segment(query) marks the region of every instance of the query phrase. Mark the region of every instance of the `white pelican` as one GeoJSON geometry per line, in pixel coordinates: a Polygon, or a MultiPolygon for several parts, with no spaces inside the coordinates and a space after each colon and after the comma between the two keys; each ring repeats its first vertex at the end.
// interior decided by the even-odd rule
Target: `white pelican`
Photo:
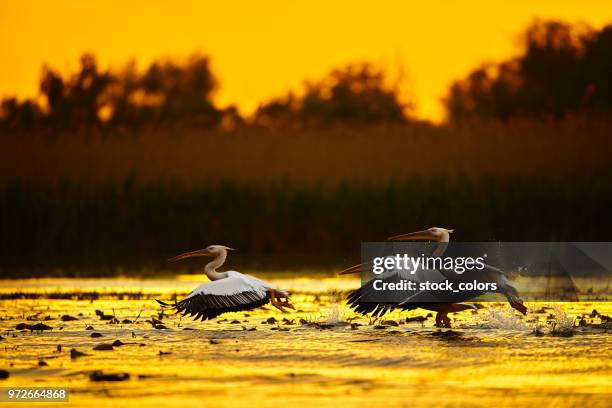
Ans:
{"type": "MultiPolygon", "coordinates": [[[[450,320],[447,313],[476,308],[472,305],[458,302],[467,301],[483,294],[486,291],[464,291],[457,293],[452,293],[452,302],[438,303],[432,303],[430,294],[426,291],[420,291],[399,303],[362,302],[362,290],[373,291],[372,285],[373,281],[365,283],[361,288],[351,292],[347,298],[348,305],[357,312],[366,315],[370,313],[374,316],[382,316],[388,311],[395,309],[410,310],[417,308],[436,311],[436,326],[450,327],[450,320]]],[[[508,299],[510,305],[521,313],[526,314],[527,310],[515,289],[501,270],[485,264],[485,268],[481,270],[474,270],[470,272],[470,278],[485,282],[497,282],[497,288],[496,292],[501,293],[508,299]]],[[[389,241],[403,241],[416,240],[435,241],[439,243],[431,256],[441,256],[445,251],[450,240],[450,234],[455,230],[436,227],[426,230],[389,237],[389,241]]],[[[450,281],[457,281],[461,276],[441,269],[440,274],[450,281]]],[[[404,278],[398,272],[392,271],[382,279],[394,281],[404,278]]],[[[362,265],[357,265],[339,272],[345,274],[360,272],[362,265]]]]}
{"type": "Polygon", "coordinates": [[[162,307],[173,309],[185,316],[194,316],[195,320],[205,320],[215,318],[223,313],[248,310],[270,303],[282,312],[286,312],[285,308],[295,309],[289,301],[288,293],[252,276],[233,271],[217,272],[217,268],[223,265],[227,256],[227,251],[234,249],[220,245],[211,245],[206,248],[181,254],[169,259],[169,261],[177,261],[193,257],[211,256],[215,258],[205,266],[204,271],[211,282],[204,283],[193,290],[182,301],[171,304],[155,299],[162,307]]]}

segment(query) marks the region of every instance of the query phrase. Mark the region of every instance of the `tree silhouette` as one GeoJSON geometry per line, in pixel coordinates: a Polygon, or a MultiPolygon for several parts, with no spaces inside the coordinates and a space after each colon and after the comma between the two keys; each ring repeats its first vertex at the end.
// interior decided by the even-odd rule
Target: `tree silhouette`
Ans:
{"type": "Polygon", "coordinates": [[[20,102],[15,98],[4,98],[0,104],[0,118],[2,118],[0,124],[2,124],[6,127],[12,129],[19,129],[30,130],[34,128],[41,118],[42,114],[38,105],[29,100],[20,102]]]}
{"type": "MultiPolygon", "coordinates": [[[[39,91],[47,103],[41,107],[36,98],[22,101],[6,96],[0,104],[0,127],[17,130],[50,129],[88,130],[94,128],[133,128],[184,124],[206,128],[231,128],[245,122],[234,106],[219,110],[212,101],[218,83],[211,71],[208,58],[196,54],[183,63],[168,60],[152,62],[144,71],[137,70],[134,63],[129,63],[121,70],[101,70],[92,54],[85,54],[81,58],[79,71],[71,75],[63,75],[49,66],[43,67],[39,91]]],[[[612,108],[612,24],[597,31],[585,26],[577,26],[555,21],[536,21],[523,32],[523,48],[521,54],[500,63],[483,65],[452,84],[445,99],[449,120],[456,121],[474,118],[506,121],[516,117],[537,118],[558,118],[578,112],[608,114],[612,108]]],[[[362,124],[385,123],[404,123],[411,120],[412,105],[401,102],[397,85],[389,85],[384,72],[367,63],[349,65],[332,71],[323,79],[305,84],[304,92],[299,96],[290,93],[262,104],[252,118],[254,124],[269,127],[300,126],[328,126],[335,123],[362,124]]]]}
{"type": "Polygon", "coordinates": [[[369,64],[357,64],[334,70],[323,80],[313,83],[307,83],[304,95],[300,98],[290,94],[283,98],[278,98],[260,106],[255,116],[255,123],[266,125],[293,123],[303,125],[328,125],[335,122],[352,123],[379,123],[390,122],[401,123],[408,120],[407,110],[411,107],[400,102],[397,88],[386,85],[384,72],[375,69],[369,64]]]}
{"type": "Polygon", "coordinates": [[[54,128],[85,129],[104,126],[127,126],[132,127],[180,123],[187,123],[208,126],[218,126],[225,117],[237,122],[235,108],[223,111],[216,108],[211,101],[216,82],[209,68],[208,58],[194,55],[183,65],[170,61],[154,62],[142,73],[137,72],[133,63],[128,64],[122,72],[103,71],[98,68],[94,55],[86,54],[81,57],[81,67],[75,74],[65,77],[48,66],[43,68],[40,84],[41,95],[46,99],[46,110],[41,109],[33,99],[19,104],[15,98],[5,98],[2,103],[1,121],[7,127],[17,129],[31,128],[36,125],[54,128]]]}
{"type": "Polygon", "coordinates": [[[591,38],[587,38],[584,44],[584,58],[585,73],[589,81],[586,92],[585,101],[587,105],[599,110],[608,111],[612,108],[612,80],[611,76],[612,68],[612,25],[608,25],[591,38]]]}
{"type": "Polygon", "coordinates": [[[450,120],[459,120],[474,117],[478,118],[507,120],[514,117],[561,117],[572,112],[609,110],[612,100],[612,95],[609,74],[612,70],[612,26],[604,27],[600,32],[584,27],[574,27],[561,21],[536,22],[527,29],[523,35],[524,49],[522,55],[500,63],[483,66],[470,73],[465,79],[455,82],[451,87],[445,101],[450,120]]]}

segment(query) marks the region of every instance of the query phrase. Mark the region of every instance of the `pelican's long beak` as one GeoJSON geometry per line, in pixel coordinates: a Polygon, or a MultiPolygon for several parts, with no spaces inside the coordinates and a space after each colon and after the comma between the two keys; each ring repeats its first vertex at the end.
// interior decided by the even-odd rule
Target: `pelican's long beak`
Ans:
{"type": "Polygon", "coordinates": [[[201,250],[197,250],[184,253],[178,255],[169,259],[168,260],[168,261],[173,262],[193,257],[207,256],[211,256],[211,254],[208,249],[199,249],[201,250]]]}
{"type": "Polygon", "coordinates": [[[437,237],[428,230],[421,231],[398,235],[387,238],[388,241],[406,241],[427,240],[435,240],[437,237]]]}
{"type": "Polygon", "coordinates": [[[363,265],[364,264],[359,264],[354,266],[353,266],[341,271],[341,272],[337,273],[340,275],[344,275],[358,273],[360,272],[363,265]]]}

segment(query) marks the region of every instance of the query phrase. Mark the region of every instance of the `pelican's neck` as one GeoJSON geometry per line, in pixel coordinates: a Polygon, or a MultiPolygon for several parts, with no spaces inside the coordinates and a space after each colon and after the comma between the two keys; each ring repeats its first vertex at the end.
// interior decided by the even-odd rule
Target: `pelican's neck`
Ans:
{"type": "Polygon", "coordinates": [[[222,250],[214,259],[205,266],[205,273],[210,280],[213,281],[224,278],[225,274],[217,272],[216,269],[222,266],[226,259],[227,255],[227,251],[222,250]]]}
{"type": "Polygon", "coordinates": [[[438,257],[442,255],[443,255],[446,250],[447,249],[450,238],[450,234],[448,232],[444,231],[437,241],[439,243],[438,245],[432,254],[434,256],[438,257]]]}

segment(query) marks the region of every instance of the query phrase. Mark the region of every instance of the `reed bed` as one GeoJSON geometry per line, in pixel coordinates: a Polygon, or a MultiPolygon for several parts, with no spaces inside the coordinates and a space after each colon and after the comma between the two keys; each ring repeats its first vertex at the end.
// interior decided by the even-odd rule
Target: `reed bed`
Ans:
{"type": "Polygon", "coordinates": [[[4,136],[0,138],[0,185],[17,181],[44,185],[67,181],[93,186],[133,178],[135,182],[145,184],[162,180],[173,180],[189,186],[222,183],[228,180],[243,183],[267,184],[284,180],[302,185],[335,185],[352,182],[386,185],[389,181],[416,175],[463,175],[472,178],[491,175],[498,177],[517,175],[542,174],[552,177],[583,174],[610,168],[612,121],[576,119],[559,122],[516,121],[509,124],[491,123],[466,123],[460,126],[435,127],[425,124],[398,126],[342,127],[306,130],[272,130],[248,126],[227,132],[177,128],[170,128],[136,132],[118,131],[97,132],[86,136],[70,134],[4,136]]]}
{"type": "Polygon", "coordinates": [[[467,241],[512,240],[607,240],[612,224],[612,168],[609,156],[612,125],[604,121],[569,120],[562,123],[516,122],[511,124],[483,123],[449,127],[422,125],[280,131],[249,127],[227,132],[176,130],[73,136],[68,135],[4,137],[0,145],[0,274],[16,277],[23,273],[50,274],[73,264],[77,274],[88,274],[88,266],[97,265],[96,274],[107,274],[125,267],[166,268],[164,259],[178,252],[218,242],[240,248],[231,266],[267,269],[340,266],[358,260],[359,243],[434,225],[456,228],[455,239],[467,241]]]}

